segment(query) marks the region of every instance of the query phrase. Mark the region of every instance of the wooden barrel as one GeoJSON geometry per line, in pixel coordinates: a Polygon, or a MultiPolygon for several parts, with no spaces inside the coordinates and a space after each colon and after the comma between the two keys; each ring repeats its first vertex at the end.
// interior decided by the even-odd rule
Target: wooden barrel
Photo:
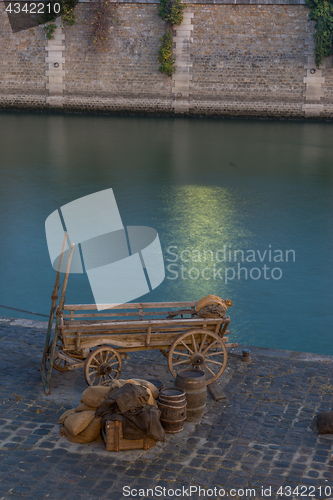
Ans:
{"type": "Polygon", "coordinates": [[[160,381],[156,379],[149,379],[148,382],[149,382],[156,386],[159,391],[161,391],[163,388],[163,383],[160,381]]]}
{"type": "Polygon", "coordinates": [[[185,391],[187,404],[186,411],[186,421],[193,422],[200,420],[204,412],[206,405],[206,398],[207,394],[205,373],[203,371],[196,369],[189,370],[184,370],[177,374],[175,385],[176,387],[185,391]]]}
{"type": "Polygon", "coordinates": [[[184,391],[174,388],[166,388],[161,390],[158,400],[157,399],[158,406],[161,412],[161,423],[164,428],[166,433],[177,433],[183,430],[183,426],[186,416],[186,397],[184,391]]]}

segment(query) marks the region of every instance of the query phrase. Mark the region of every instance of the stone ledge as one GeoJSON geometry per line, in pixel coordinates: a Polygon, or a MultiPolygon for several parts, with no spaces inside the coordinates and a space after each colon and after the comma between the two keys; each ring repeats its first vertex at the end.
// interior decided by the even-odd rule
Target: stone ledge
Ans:
{"type": "Polygon", "coordinates": [[[243,345],[239,345],[239,348],[230,348],[229,355],[237,355],[241,356],[242,350],[246,348],[250,350],[250,355],[263,356],[279,358],[291,359],[299,361],[323,362],[324,361],[328,362],[333,363],[333,356],[331,355],[293,351],[288,350],[284,350],[269,348],[255,346],[243,345]]]}

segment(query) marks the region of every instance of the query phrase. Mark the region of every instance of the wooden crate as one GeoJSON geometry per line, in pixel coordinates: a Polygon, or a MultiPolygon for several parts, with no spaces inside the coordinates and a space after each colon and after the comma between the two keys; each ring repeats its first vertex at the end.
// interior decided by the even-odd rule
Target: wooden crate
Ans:
{"type": "Polygon", "coordinates": [[[123,439],[122,422],[120,421],[107,421],[103,427],[102,425],[102,435],[105,445],[107,451],[120,451],[138,449],[142,449],[146,450],[156,445],[156,441],[150,438],[135,440],[123,439]]]}

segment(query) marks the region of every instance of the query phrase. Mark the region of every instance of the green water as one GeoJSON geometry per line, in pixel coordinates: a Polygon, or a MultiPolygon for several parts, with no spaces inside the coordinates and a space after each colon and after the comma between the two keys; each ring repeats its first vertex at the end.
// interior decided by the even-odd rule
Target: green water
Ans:
{"type": "MultiPolygon", "coordinates": [[[[211,120],[22,114],[0,114],[1,145],[0,182],[1,223],[0,268],[0,304],[48,315],[55,273],[51,266],[45,239],[44,222],[50,213],[72,200],[108,188],[113,188],[124,225],[148,225],[158,230],[165,258],[166,278],[160,286],[140,299],[146,301],[169,301],[196,300],[209,293],[232,299],[234,306],[229,309],[231,340],[258,346],[333,354],[332,329],[332,250],[333,160],[332,123],[320,123],[211,120]],[[238,277],[238,263],[242,269],[238,277]]],[[[66,303],[89,303],[94,300],[85,275],[70,275],[66,303]]],[[[0,308],[0,315],[39,318],[0,308]]]]}

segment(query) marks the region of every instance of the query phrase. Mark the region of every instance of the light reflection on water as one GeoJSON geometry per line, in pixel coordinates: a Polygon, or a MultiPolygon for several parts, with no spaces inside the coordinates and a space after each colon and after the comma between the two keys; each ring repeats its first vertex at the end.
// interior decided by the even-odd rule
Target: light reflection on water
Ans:
{"type": "MultiPolygon", "coordinates": [[[[332,179],[333,167],[332,124],[138,118],[17,114],[1,114],[0,119],[1,143],[0,185],[1,227],[0,265],[0,304],[48,314],[55,275],[50,264],[45,241],[44,224],[46,217],[58,207],[75,199],[103,189],[113,188],[124,224],[153,226],[159,233],[166,264],[179,273],[179,277],[167,269],[165,282],[140,300],[149,301],[171,301],[196,300],[209,293],[231,298],[235,304],[229,311],[231,340],[268,347],[333,354],[331,335],[332,313],[332,179]],[[238,262],[218,262],[215,254],[225,246],[227,250],[253,250],[257,257],[255,262],[239,262],[249,273],[251,268],[267,266],[281,268],[282,279],[244,279],[245,273],[225,283],[225,268],[237,268],[238,262]],[[295,250],[296,262],[260,262],[257,251],[262,255],[269,250],[295,250]],[[182,262],[168,251],[179,255],[189,248],[191,253],[182,253],[185,258],[206,254],[206,260],[182,262]],[[180,265],[184,265],[184,280],[180,276],[180,265]],[[197,270],[189,277],[188,272],[193,266],[197,270]],[[223,279],[214,275],[220,268],[223,279]],[[202,276],[204,268],[211,269],[202,276]]],[[[86,276],[70,275],[67,303],[89,303],[93,299],[86,276]]],[[[0,314],[14,316],[13,312],[0,308],[0,314]]]]}

